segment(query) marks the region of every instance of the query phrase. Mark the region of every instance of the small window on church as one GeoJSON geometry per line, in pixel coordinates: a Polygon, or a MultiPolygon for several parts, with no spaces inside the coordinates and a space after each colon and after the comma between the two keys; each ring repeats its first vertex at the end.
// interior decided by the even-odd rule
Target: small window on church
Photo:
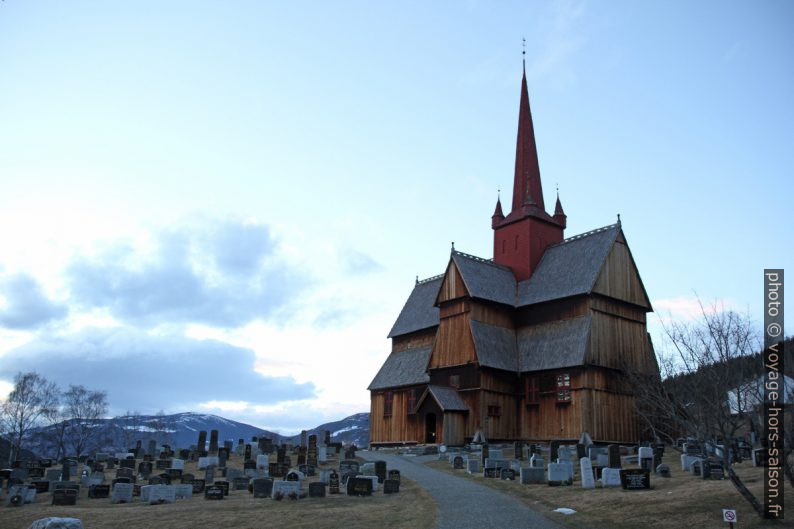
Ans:
{"type": "Polygon", "coordinates": [[[449,378],[449,386],[456,388],[460,388],[460,376],[458,375],[450,375],[449,378]]]}
{"type": "Polygon", "coordinates": [[[493,405],[489,405],[487,408],[489,417],[500,417],[501,415],[501,407],[499,406],[493,405]]]}
{"type": "Polygon", "coordinates": [[[525,380],[525,392],[526,402],[527,406],[539,404],[539,384],[538,377],[532,376],[534,377],[527,377],[525,380]]]}
{"type": "Polygon", "coordinates": [[[407,405],[406,415],[410,415],[414,413],[414,409],[416,402],[416,389],[412,389],[407,392],[407,405]]]}
{"type": "Polygon", "coordinates": [[[392,415],[393,396],[393,392],[387,391],[384,395],[384,417],[388,417],[392,415]]]}
{"type": "Polygon", "coordinates": [[[571,400],[571,388],[570,373],[564,373],[556,375],[556,383],[557,403],[569,403],[571,400]]]}

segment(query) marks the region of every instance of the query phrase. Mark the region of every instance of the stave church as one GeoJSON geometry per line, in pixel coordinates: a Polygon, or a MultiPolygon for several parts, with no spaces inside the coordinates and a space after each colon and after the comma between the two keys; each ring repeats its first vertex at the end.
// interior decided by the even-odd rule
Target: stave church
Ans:
{"type": "Polygon", "coordinates": [[[453,249],[443,274],[416,282],[388,336],[392,341],[391,351],[367,389],[371,392],[370,441],[371,447],[418,443],[461,445],[473,440],[547,442],[553,439],[576,440],[586,431],[595,442],[629,443],[638,441],[642,428],[627,375],[630,371],[658,376],[659,369],[646,326],[646,316],[652,309],[620,222],[565,238],[566,216],[558,195],[552,215],[545,207],[525,72],[521,84],[513,194],[507,216],[498,198],[492,219],[493,258],[476,257],[453,249]]]}

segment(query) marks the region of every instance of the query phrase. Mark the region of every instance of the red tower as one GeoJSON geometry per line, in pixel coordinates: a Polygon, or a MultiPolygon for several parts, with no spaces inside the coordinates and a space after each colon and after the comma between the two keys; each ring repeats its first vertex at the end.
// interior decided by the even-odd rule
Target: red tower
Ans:
{"type": "Polygon", "coordinates": [[[537,265],[547,246],[563,240],[563,233],[566,226],[566,219],[558,195],[554,216],[549,215],[545,210],[533,124],[529,103],[525,70],[522,79],[520,102],[512,208],[511,212],[505,217],[499,199],[492,220],[492,227],[494,231],[494,262],[511,268],[517,281],[528,279],[537,265]]]}

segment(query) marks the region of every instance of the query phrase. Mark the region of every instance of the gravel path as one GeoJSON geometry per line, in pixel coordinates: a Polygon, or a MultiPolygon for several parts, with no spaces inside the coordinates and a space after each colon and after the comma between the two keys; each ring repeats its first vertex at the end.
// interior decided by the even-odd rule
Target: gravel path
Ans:
{"type": "Polygon", "coordinates": [[[450,474],[427,467],[422,462],[438,456],[405,457],[376,452],[361,451],[357,454],[366,460],[383,460],[387,462],[387,468],[400,470],[401,474],[416,482],[430,493],[438,504],[438,529],[486,529],[490,528],[509,529],[563,529],[562,527],[539,514],[518,500],[493,489],[450,474]]]}

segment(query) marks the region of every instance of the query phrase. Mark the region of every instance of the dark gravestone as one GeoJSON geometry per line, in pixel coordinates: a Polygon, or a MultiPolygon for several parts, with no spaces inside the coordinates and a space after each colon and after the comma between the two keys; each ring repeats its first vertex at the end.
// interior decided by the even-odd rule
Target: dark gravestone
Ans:
{"type": "Polygon", "coordinates": [[[188,473],[184,473],[180,478],[180,482],[184,484],[188,484],[192,483],[195,478],[194,474],[188,473]]]}
{"type": "Polygon", "coordinates": [[[155,468],[158,470],[164,470],[169,469],[171,465],[170,460],[166,459],[158,459],[155,464],[155,468]]]}
{"type": "Polygon", "coordinates": [[[88,491],[88,497],[94,499],[108,498],[110,493],[110,485],[90,485],[88,491]]]}
{"type": "Polygon", "coordinates": [[[517,442],[514,442],[514,459],[521,460],[523,459],[523,442],[519,441],[515,441],[517,442]]]}
{"type": "Polygon", "coordinates": [[[153,476],[148,479],[148,484],[151,485],[155,485],[164,484],[164,481],[158,476],[153,476]]]}
{"type": "Polygon", "coordinates": [[[498,469],[494,468],[484,468],[483,471],[483,477],[488,478],[497,478],[499,474],[498,473],[498,469]]]}
{"type": "Polygon", "coordinates": [[[70,470],[71,466],[69,461],[65,461],[62,466],[62,470],[61,481],[69,481],[70,479],[70,470]]]}
{"type": "Polygon", "coordinates": [[[116,478],[112,480],[111,485],[113,486],[118,483],[122,483],[129,484],[131,483],[131,479],[127,477],[119,477],[121,478],[116,478]]]}
{"type": "Polygon", "coordinates": [[[116,470],[116,478],[127,478],[131,480],[134,477],[134,473],[133,469],[127,468],[120,468],[116,470]]]}
{"type": "Polygon", "coordinates": [[[609,444],[608,447],[608,468],[621,468],[621,463],[620,446],[616,444],[609,444]]]}
{"type": "Polygon", "coordinates": [[[76,505],[78,493],[77,489],[73,488],[64,488],[55,490],[52,495],[52,505],[61,506],[72,505],[76,505]]]}
{"type": "Polygon", "coordinates": [[[384,494],[399,493],[400,481],[388,479],[383,482],[383,490],[384,494]]]}
{"type": "Polygon", "coordinates": [[[374,461],[375,469],[375,473],[378,478],[378,483],[383,483],[387,476],[387,462],[380,460],[374,461]]]}
{"type": "Polygon", "coordinates": [[[484,468],[485,466],[485,460],[489,458],[489,448],[487,444],[483,444],[481,448],[480,461],[482,467],[484,468]]]}
{"type": "Polygon", "coordinates": [[[168,474],[171,481],[173,481],[181,478],[182,474],[182,469],[172,468],[168,468],[166,473],[168,474]]]}
{"type": "Polygon", "coordinates": [[[250,444],[246,444],[245,446],[244,455],[244,461],[246,461],[251,460],[251,456],[252,448],[250,444]]]}
{"type": "MultiPolygon", "coordinates": [[[[33,467],[35,468],[30,468],[28,471],[28,477],[31,478],[43,478],[44,476],[44,468],[42,467],[33,467]]],[[[101,470],[98,471],[104,471],[104,466],[100,464],[101,470]]]]}
{"type": "Polygon", "coordinates": [[[228,458],[229,454],[229,450],[224,447],[218,449],[219,467],[223,468],[224,466],[225,468],[228,458]]]}
{"type": "Polygon", "coordinates": [[[552,440],[550,443],[550,456],[549,462],[556,462],[559,457],[559,452],[560,440],[552,440]]]}
{"type": "Polygon", "coordinates": [[[243,466],[244,470],[247,470],[256,469],[256,461],[250,459],[245,461],[243,466]]]}
{"type": "Polygon", "coordinates": [[[225,495],[223,487],[212,485],[204,488],[204,498],[207,500],[223,500],[225,495]]]}
{"type": "Polygon", "coordinates": [[[324,443],[327,447],[328,446],[331,444],[331,434],[330,430],[325,430],[324,433],[324,443]]]}
{"type": "Polygon", "coordinates": [[[198,438],[197,451],[200,457],[207,452],[206,440],[207,436],[207,431],[200,431],[198,438]]]}
{"type": "Polygon", "coordinates": [[[401,480],[401,475],[399,470],[395,469],[388,471],[388,477],[387,479],[396,481],[400,482],[401,480]]]}
{"type": "Polygon", "coordinates": [[[670,477],[670,469],[668,465],[664,464],[659,464],[656,468],[656,474],[660,475],[662,477],[670,477]]]}
{"type": "Polygon", "coordinates": [[[315,476],[315,467],[311,465],[305,464],[304,465],[300,465],[298,466],[298,470],[304,474],[304,476],[315,476]]]}
{"type": "Polygon", "coordinates": [[[336,471],[332,471],[329,476],[328,481],[329,479],[329,494],[337,494],[340,492],[339,487],[339,475],[336,471]]]}
{"type": "Polygon", "coordinates": [[[218,454],[218,430],[211,430],[210,434],[210,438],[209,453],[213,456],[218,454]]]}
{"type": "Polygon", "coordinates": [[[352,477],[347,480],[347,495],[354,496],[372,496],[372,479],[367,478],[352,477]]]}
{"type": "Polygon", "coordinates": [[[151,438],[148,442],[147,451],[146,455],[153,458],[155,456],[156,450],[156,440],[152,439],[151,438]]]}
{"type": "Polygon", "coordinates": [[[119,461],[119,467],[122,468],[128,468],[134,470],[135,468],[136,460],[133,458],[126,458],[128,459],[123,459],[119,461]]]}
{"type": "Polygon", "coordinates": [[[193,492],[195,494],[202,493],[204,490],[206,481],[202,479],[194,479],[192,480],[193,492]]]}
{"type": "Polygon", "coordinates": [[[35,480],[30,483],[36,488],[37,494],[48,492],[50,486],[50,482],[46,480],[35,480]]]}
{"type": "Polygon", "coordinates": [[[258,478],[253,480],[253,498],[269,498],[272,493],[273,483],[273,479],[269,478],[258,478]]]}
{"type": "Polygon", "coordinates": [[[703,472],[704,478],[717,479],[721,480],[724,479],[725,475],[723,464],[721,462],[709,460],[705,463],[703,467],[705,471],[703,472]]]}
{"type": "Polygon", "coordinates": [[[309,497],[326,497],[326,488],[324,483],[320,482],[313,482],[309,483],[308,492],[309,497]]]}
{"type": "Polygon", "coordinates": [[[163,484],[170,485],[171,483],[171,478],[170,474],[166,473],[162,473],[158,475],[158,476],[161,480],[163,484]]]}
{"type": "Polygon", "coordinates": [[[355,472],[360,472],[360,465],[358,461],[345,459],[339,462],[339,467],[340,473],[343,474],[350,471],[355,472]]]}
{"type": "Polygon", "coordinates": [[[453,459],[453,468],[456,469],[463,469],[464,467],[464,461],[462,456],[455,456],[453,459]]]}
{"type": "Polygon", "coordinates": [[[232,480],[234,490],[247,490],[249,483],[249,477],[237,477],[232,480]]]}
{"type": "Polygon", "coordinates": [[[214,486],[220,487],[223,489],[225,497],[226,496],[228,496],[230,485],[231,484],[227,481],[214,481],[214,486]]]}
{"type": "Polygon", "coordinates": [[[186,449],[181,449],[179,452],[180,459],[186,460],[190,459],[190,457],[191,451],[186,449]]]}
{"type": "Polygon", "coordinates": [[[227,458],[233,451],[233,442],[230,440],[225,440],[223,444],[223,448],[227,451],[227,458]]]}
{"type": "Polygon", "coordinates": [[[515,472],[513,469],[503,468],[500,471],[500,478],[503,480],[511,480],[511,481],[515,480],[515,472]]]}
{"type": "Polygon", "coordinates": [[[581,443],[576,443],[577,457],[578,461],[582,458],[587,456],[586,450],[586,446],[585,445],[581,443]]]}
{"type": "Polygon", "coordinates": [[[638,469],[621,469],[620,474],[621,484],[624,490],[637,490],[650,489],[650,471],[647,469],[638,469]]]}

